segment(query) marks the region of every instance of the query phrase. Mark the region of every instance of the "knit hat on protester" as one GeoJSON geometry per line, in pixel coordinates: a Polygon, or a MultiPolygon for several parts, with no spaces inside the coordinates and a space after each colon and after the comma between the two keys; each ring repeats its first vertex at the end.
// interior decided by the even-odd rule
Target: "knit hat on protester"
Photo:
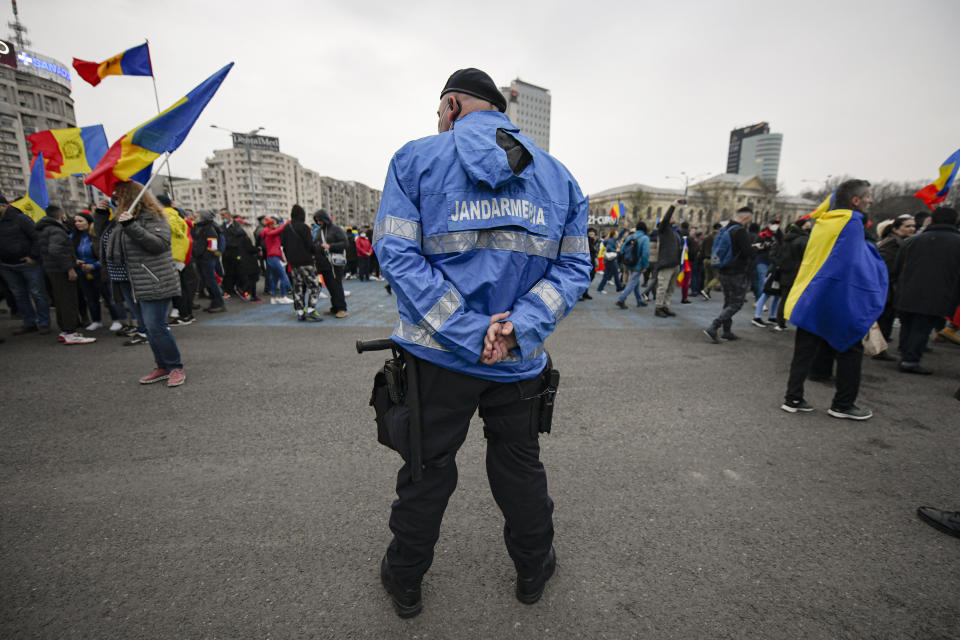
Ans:
{"type": "Polygon", "coordinates": [[[448,79],[440,95],[441,99],[446,93],[454,92],[467,94],[492,103],[501,112],[505,112],[507,104],[504,96],[488,74],[476,68],[466,68],[454,72],[448,79]]]}

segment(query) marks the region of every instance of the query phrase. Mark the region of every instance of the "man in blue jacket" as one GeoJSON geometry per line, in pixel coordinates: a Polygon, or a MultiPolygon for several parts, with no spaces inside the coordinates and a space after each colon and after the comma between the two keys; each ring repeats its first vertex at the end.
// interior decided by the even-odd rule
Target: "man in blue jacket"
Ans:
{"type": "Polygon", "coordinates": [[[374,247],[384,273],[397,295],[400,318],[392,336],[419,374],[423,479],[413,483],[409,455],[400,471],[389,524],[394,536],[381,563],[381,579],[400,617],[414,616],[421,611],[420,581],[431,564],[444,510],[457,482],[455,454],[464,441],[471,418],[479,407],[487,440],[486,464],[492,493],[505,518],[504,539],[517,571],[516,597],[529,605],[538,600],[557,563],[553,546],[552,501],[549,496],[537,438],[539,395],[547,388],[547,358],[543,343],[588,287],[591,266],[587,238],[588,204],[576,181],[563,165],[539,148],[503,115],[507,102],[488,75],[477,69],[462,69],[451,75],[440,95],[438,135],[413,141],[401,148],[391,160],[374,231],[374,247]]]}
{"type": "Polygon", "coordinates": [[[642,272],[649,267],[650,244],[646,225],[643,221],[639,221],[634,233],[625,239],[621,248],[621,255],[632,241],[637,241],[637,260],[635,264],[626,266],[631,270],[631,276],[628,283],[617,300],[616,305],[624,310],[628,307],[624,302],[632,291],[635,295],[637,307],[648,305],[641,296],[642,282],[642,272]]]}

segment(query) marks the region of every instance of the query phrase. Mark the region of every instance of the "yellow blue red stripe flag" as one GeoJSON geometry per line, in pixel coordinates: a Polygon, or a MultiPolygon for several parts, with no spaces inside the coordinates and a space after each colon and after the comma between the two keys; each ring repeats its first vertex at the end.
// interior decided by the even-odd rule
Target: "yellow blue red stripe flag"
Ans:
{"type": "Polygon", "coordinates": [[[946,159],[939,169],[939,177],[934,182],[915,193],[915,197],[919,198],[925,202],[932,210],[936,205],[945,201],[960,168],[960,149],[959,149],[946,159]]]}
{"type": "Polygon", "coordinates": [[[50,201],[46,183],[43,155],[41,153],[32,166],[27,195],[10,204],[37,222],[45,215],[45,209],[49,206],[50,201]]]}
{"type": "Polygon", "coordinates": [[[866,240],[864,230],[864,218],[861,212],[848,209],[834,209],[824,213],[812,214],[816,221],[811,233],[798,274],[785,303],[785,315],[794,325],[822,337],[837,351],[845,351],[863,338],[883,311],[887,293],[888,277],[886,267],[875,246],[866,240]]]}
{"type": "Polygon", "coordinates": [[[107,75],[120,75],[151,76],[153,75],[148,43],[133,47],[102,62],[92,62],[73,58],[73,65],[79,76],[92,85],[97,86],[107,75]]]}
{"type": "Polygon", "coordinates": [[[87,184],[91,184],[107,194],[111,194],[116,183],[132,179],[162,154],[174,151],[184,140],[202,111],[211,99],[234,64],[231,62],[208,78],[175,104],[154,118],[134,129],[112,145],[95,168],[83,181],[87,184]]]}

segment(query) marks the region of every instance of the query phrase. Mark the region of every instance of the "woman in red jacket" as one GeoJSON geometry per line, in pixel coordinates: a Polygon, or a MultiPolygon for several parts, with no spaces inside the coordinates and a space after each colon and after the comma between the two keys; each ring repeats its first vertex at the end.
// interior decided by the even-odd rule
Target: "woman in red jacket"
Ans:
{"type": "Polygon", "coordinates": [[[355,242],[358,259],[358,270],[359,274],[358,279],[361,281],[369,281],[370,277],[370,269],[371,257],[373,253],[371,241],[366,231],[359,234],[355,242]]]}

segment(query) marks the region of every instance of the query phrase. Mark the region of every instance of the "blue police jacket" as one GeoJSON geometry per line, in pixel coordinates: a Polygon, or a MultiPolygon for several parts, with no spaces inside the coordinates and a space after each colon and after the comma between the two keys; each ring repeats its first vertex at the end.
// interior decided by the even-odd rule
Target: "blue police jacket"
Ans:
{"type": "Polygon", "coordinates": [[[397,295],[400,318],[391,338],[416,356],[450,370],[493,381],[509,382],[536,377],[547,363],[543,343],[588,287],[591,265],[586,230],[589,205],[572,175],[561,163],[540,149],[499,111],[475,111],[456,121],[452,130],[405,144],[391,160],[374,229],[374,248],[382,270],[397,295]],[[491,315],[509,310],[518,345],[503,362],[490,366],[479,362],[491,315]],[[533,157],[518,175],[514,173],[504,149],[497,144],[497,129],[503,129],[533,157]]]}

